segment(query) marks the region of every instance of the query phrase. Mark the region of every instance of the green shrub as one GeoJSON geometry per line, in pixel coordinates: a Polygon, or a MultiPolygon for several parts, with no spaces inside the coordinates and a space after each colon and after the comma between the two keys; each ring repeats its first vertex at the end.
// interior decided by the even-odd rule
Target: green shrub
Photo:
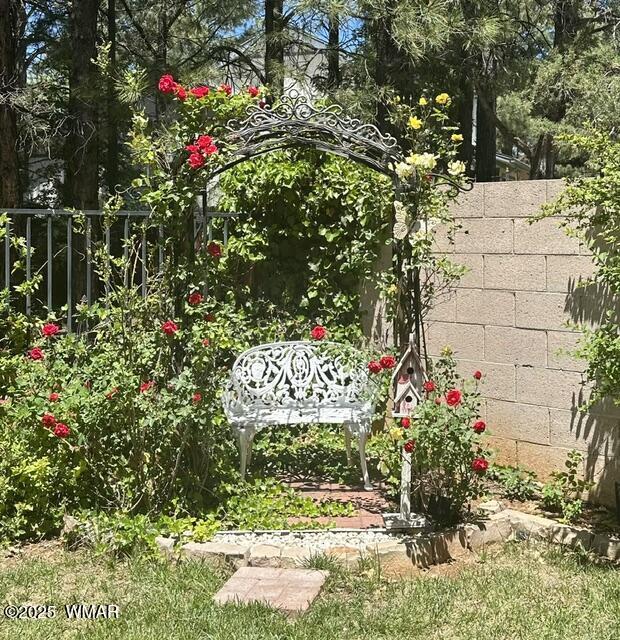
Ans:
{"type": "Polygon", "coordinates": [[[533,472],[520,467],[493,465],[490,469],[489,474],[489,478],[495,481],[499,485],[502,496],[510,500],[525,501],[534,499],[538,494],[538,485],[536,481],[536,476],[533,472]]]}
{"type": "Polygon", "coordinates": [[[620,405],[620,333],[617,309],[620,292],[620,198],[618,190],[620,178],[620,142],[616,133],[603,132],[592,128],[587,135],[562,135],[561,141],[586,157],[590,176],[579,176],[568,179],[566,187],[553,202],[546,205],[543,215],[561,216],[567,234],[580,240],[590,252],[595,269],[592,277],[576,283],[576,289],[582,288],[583,297],[591,297],[596,303],[590,310],[588,304],[579,306],[590,311],[574,322],[582,322],[581,330],[583,334],[574,355],[587,361],[586,374],[588,380],[594,383],[593,391],[584,403],[584,409],[599,400],[608,398],[620,405]]]}
{"type": "Polygon", "coordinates": [[[572,450],[568,455],[565,463],[566,471],[556,471],[552,473],[552,479],[542,487],[542,507],[550,511],[560,513],[562,522],[571,522],[575,520],[581,515],[583,508],[582,493],[592,487],[593,483],[580,478],[581,472],[580,468],[583,458],[582,453],[572,450]]]}
{"type": "Polygon", "coordinates": [[[236,354],[257,343],[294,337],[299,325],[285,317],[253,316],[225,301],[208,298],[186,309],[187,324],[178,323],[176,331],[167,336],[162,329],[170,305],[155,290],[144,299],[135,291],[120,289],[109,297],[109,304],[84,309],[77,322],[88,322],[92,329],[79,335],[58,334],[43,338],[39,321],[28,321],[29,351],[18,355],[0,350],[0,399],[0,537],[43,536],[57,530],[64,509],[113,507],[129,513],[152,511],[164,512],[174,497],[195,514],[218,504],[219,485],[236,479],[237,451],[220,403],[220,395],[236,354]],[[35,360],[27,353],[39,346],[43,357],[35,360]],[[175,363],[180,348],[186,354],[181,365],[175,363]]]}

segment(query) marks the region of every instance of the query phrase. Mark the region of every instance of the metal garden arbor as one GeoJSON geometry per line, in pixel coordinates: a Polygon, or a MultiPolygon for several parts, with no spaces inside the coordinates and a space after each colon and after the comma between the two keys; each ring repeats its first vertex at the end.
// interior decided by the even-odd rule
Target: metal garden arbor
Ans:
{"type": "MultiPolygon", "coordinates": [[[[289,91],[273,105],[253,105],[247,108],[247,118],[229,121],[226,127],[227,132],[221,140],[227,151],[225,162],[211,172],[213,177],[243,162],[270,152],[293,148],[306,147],[337,155],[362,164],[390,178],[392,182],[395,199],[418,187],[416,172],[407,180],[401,180],[395,166],[405,161],[405,155],[397,140],[391,135],[381,133],[376,126],[345,115],[339,105],[316,106],[296,91],[289,91]]],[[[420,296],[419,277],[417,273],[403,275],[401,256],[402,249],[401,242],[393,239],[394,266],[402,299],[406,300],[403,311],[394,321],[394,334],[404,357],[411,353],[412,346],[418,352],[421,331],[420,296]]],[[[403,525],[420,523],[410,512],[410,480],[405,477],[411,473],[411,455],[403,452],[403,471],[401,485],[401,509],[395,520],[403,525]]],[[[429,172],[436,183],[443,183],[458,189],[462,188],[448,176],[429,172]]],[[[418,357],[420,371],[416,372],[415,380],[422,383],[424,374],[418,357]]],[[[420,387],[418,397],[423,395],[420,387]]]]}

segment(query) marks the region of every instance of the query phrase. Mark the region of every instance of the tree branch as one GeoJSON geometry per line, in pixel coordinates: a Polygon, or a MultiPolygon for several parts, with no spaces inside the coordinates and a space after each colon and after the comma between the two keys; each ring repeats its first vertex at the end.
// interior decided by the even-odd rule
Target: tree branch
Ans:
{"type": "Polygon", "coordinates": [[[122,5],[131,21],[134,27],[146,45],[150,50],[154,56],[157,56],[157,51],[152,45],[146,33],[140,23],[136,19],[133,13],[129,7],[126,0],[121,0],[122,5]]]}

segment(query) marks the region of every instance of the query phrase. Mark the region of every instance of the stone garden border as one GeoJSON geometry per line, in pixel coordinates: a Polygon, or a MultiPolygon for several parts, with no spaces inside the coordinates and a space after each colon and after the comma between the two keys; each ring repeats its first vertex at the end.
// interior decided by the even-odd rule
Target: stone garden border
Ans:
{"type": "Polygon", "coordinates": [[[554,520],[506,508],[474,524],[465,524],[449,530],[409,534],[388,532],[384,529],[362,530],[329,530],[336,540],[341,533],[343,541],[313,551],[311,544],[312,537],[326,533],[316,530],[285,532],[219,532],[215,541],[201,543],[190,542],[178,547],[174,538],[157,537],[158,547],[170,557],[191,558],[238,568],[244,566],[275,567],[290,568],[302,565],[314,556],[325,554],[341,561],[348,567],[355,567],[363,558],[377,561],[385,573],[391,575],[406,575],[434,565],[464,558],[483,551],[490,545],[511,541],[537,540],[591,552],[612,562],[620,562],[620,535],[593,532],[582,528],[561,524],[554,520]],[[380,534],[386,540],[368,544],[363,542],[363,534],[369,531],[380,534]],[[302,538],[305,545],[290,544],[291,534],[302,538]],[[356,533],[360,535],[360,545],[349,543],[356,533]],[[248,535],[255,541],[248,542],[248,535]],[[280,535],[283,542],[277,542],[280,535]]]}

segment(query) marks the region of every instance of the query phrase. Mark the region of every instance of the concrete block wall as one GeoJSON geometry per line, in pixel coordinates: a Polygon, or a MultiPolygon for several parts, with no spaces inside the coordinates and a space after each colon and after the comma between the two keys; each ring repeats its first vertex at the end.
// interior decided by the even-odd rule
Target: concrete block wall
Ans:
{"type": "Polygon", "coordinates": [[[607,402],[601,403],[585,414],[579,411],[579,405],[588,397],[590,389],[584,382],[584,363],[570,355],[580,335],[569,324],[579,322],[595,324],[600,315],[602,297],[597,289],[577,286],[593,272],[593,263],[585,247],[560,228],[561,219],[548,219],[532,222],[530,218],[539,211],[542,204],[553,199],[562,188],[562,181],[521,181],[476,184],[473,191],[460,196],[452,208],[460,226],[451,245],[439,232],[437,250],[450,254],[453,261],[470,269],[455,289],[439,297],[426,320],[426,338],[429,355],[438,355],[443,346],[450,345],[455,351],[461,371],[467,375],[477,369],[483,371],[483,417],[488,424],[489,443],[496,451],[500,462],[523,465],[534,470],[544,480],[553,469],[562,468],[568,452],[576,448],[584,453],[584,475],[598,483],[591,496],[605,503],[614,504],[614,480],[620,480],[620,409],[607,402]]]}

